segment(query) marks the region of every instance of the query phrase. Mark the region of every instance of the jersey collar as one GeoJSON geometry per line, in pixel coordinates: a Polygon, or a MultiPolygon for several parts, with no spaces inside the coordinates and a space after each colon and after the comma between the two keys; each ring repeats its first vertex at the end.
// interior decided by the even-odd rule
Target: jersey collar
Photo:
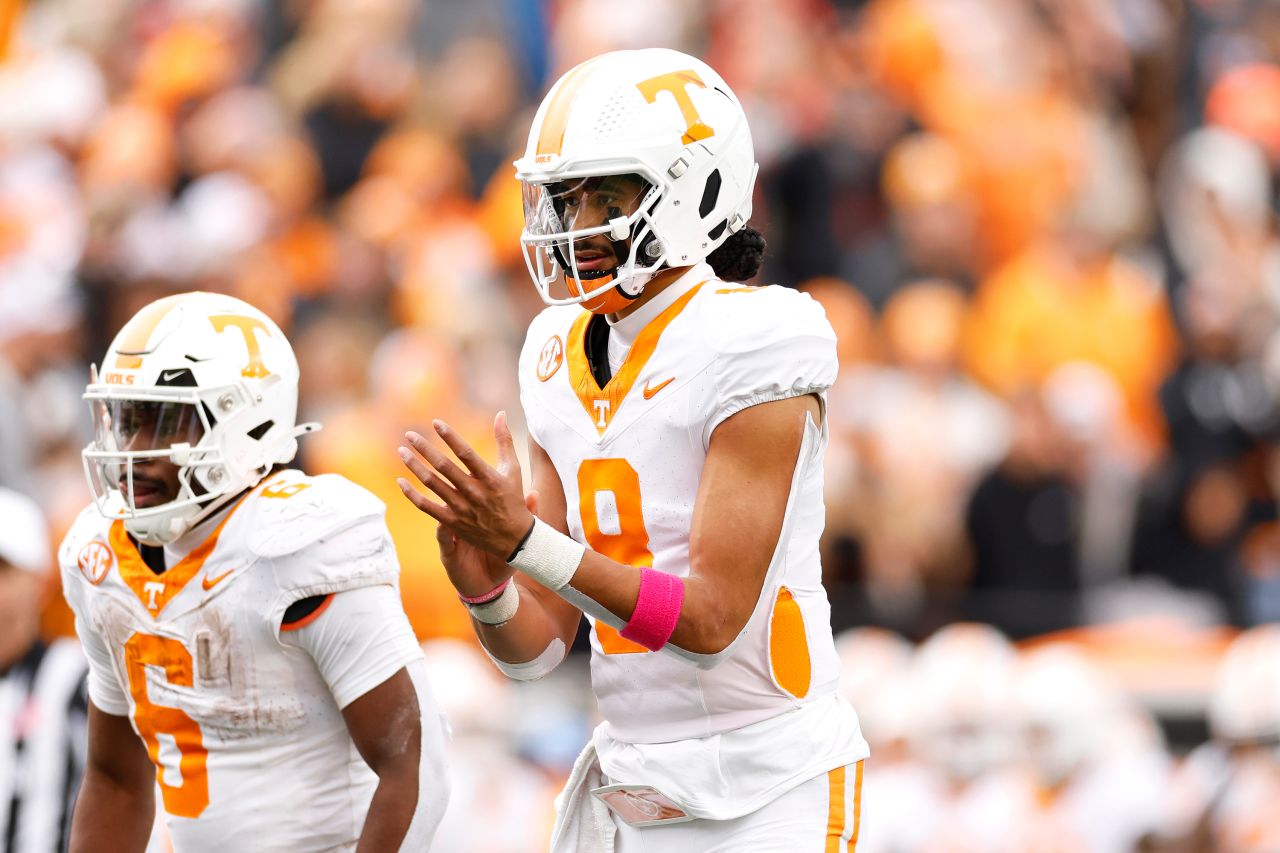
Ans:
{"type": "MultiPolygon", "coordinates": [[[[664,331],[680,314],[707,281],[691,277],[704,265],[699,265],[683,276],[651,301],[656,302],[670,293],[670,299],[639,329],[623,363],[602,389],[591,372],[586,355],[585,334],[588,322],[594,315],[584,310],[577,318],[568,333],[566,345],[569,382],[580,403],[596,428],[598,436],[602,437],[655,350],[664,331]]],[[[629,324],[635,314],[624,319],[629,324]]],[[[641,307],[650,308],[650,302],[641,307]]]]}
{"type": "Polygon", "coordinates": [[[690,267],[687,271],[659,293],[624,318],[615,319],[613,315],[605,315],[610,328],[610,337],[629,349],[642,330],[692,288],[714,277],[714,273],[710,266],[704,262],[690,267]]]}

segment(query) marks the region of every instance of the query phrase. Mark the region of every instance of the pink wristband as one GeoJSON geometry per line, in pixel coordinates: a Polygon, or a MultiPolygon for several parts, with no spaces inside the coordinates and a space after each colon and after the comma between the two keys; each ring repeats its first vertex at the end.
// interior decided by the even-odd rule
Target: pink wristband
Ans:
{"type": "Polygon", "coordinates": [[[658,651],[666,644],[677,625],[685,593],[683,579],[646,567],[642,567],[638,599],[630,620],[620,633],[622,637],[637,643],[653,651],[658,651]]]}
{"type": "Polygon", "coordinates": [[[512,581],[512,577],[508,579],[490,591],[479,596],[473,597],[467,597],[459,594],[460,600],[466,604],[471,605],[479,605],[488,603],[498,598],[512,581]]]}

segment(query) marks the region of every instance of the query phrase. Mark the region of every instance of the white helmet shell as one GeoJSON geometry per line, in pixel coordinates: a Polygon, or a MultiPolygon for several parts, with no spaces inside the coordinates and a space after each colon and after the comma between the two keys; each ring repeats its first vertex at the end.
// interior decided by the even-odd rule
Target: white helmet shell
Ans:
{"type": "Polygon", "coordinates": [[[906,738],[909,732],[910,711],[915,703],[908,675],[913,650],[909,642],[899,635],[881,628],[863,627],[846,630],[834,639],[840,666],[839,691],[857,711],[863,732],[874,747],[906,738]]]}
{"type": "Polygon", "coordinates": [[[1056,786],[1098,755],[1106,745],[1106,735],[1110,724],[1119,720],[1121,711],[1118,696],[1101,672],[1076,649],[1063,643],[1036,648],[1023,655],[1017,666],[1014,693],[1014,704],[1025,738],[1025,755],[1031,768],[1045,786],[1056,786]]]}
{"type": "Polygon", "coordinates": [[[1211,735],[1216,739],[1231,744],[1248,744],[1280,741],[1280,625],[1264,625],[1247,630],[1234,640],[1220,663],[1207,713],[1211,735]]]}
{"type": "Polygon", "coordinates": [[[155,546],[172,542],[232,497],[257,484],[276,465],[290,462],[297,452],[297,436],[316,427],[296,424],[299,368],[291,347],[280,328],[262,312],[239,299],[220,294],[193,292],[162,298],[142,308],[117,334],[84,394],[95,420],[95,438],[83,451],[86,474],[97,506],[105,517],[122,519],[129,532],[141,542],[155,546]],[[119,425],[112,422],[125,403],[190,408],[192,419],[199,418],[191,440],[138,449],[122,441],[119,425]],[[156,506],[136,507],[130,487],[137,462],[161,458],[178,466],[179,493],[173,500],[156,506]]]}
{"type": "Polygon", "coordinates": [[[1009,641],[993,627],[972,623],[957,623],[940,629],[920,646],[913,660],[911,675],[917,709],[912,730],[912,747],[920,759],[936,767],[949,779],[963,784],[997,768],[1011,758],[1010,702],[1016,653],[1009,641]]]}
{"type": "Polygon", "coordinates": [[[572,68],[552,87],[535,115],[524,154],[514,165],[525,188],[526,220],[522,241],[534,284],[547,304],[588,303],[616,289],[633,298],[661,267],[679,268],[700,262],[749,220],[757,165],[743,107],[720,75],[701,60],[678,51],[656,48],[606,53],[572,68]],[[595,227],[573,230],[564,228],[542,189],[552,184],[585,178],[637,174],[648,184],[648,193],[634,212],[595,227]],[[595,280],[579,275],[573,255],[574,242],[597,234],[610,234],[619,246],[629,240],[629,253],[609,278],[595,280]],[[568,294],[558,297],[552,291],[563,278],[568,294]]]}

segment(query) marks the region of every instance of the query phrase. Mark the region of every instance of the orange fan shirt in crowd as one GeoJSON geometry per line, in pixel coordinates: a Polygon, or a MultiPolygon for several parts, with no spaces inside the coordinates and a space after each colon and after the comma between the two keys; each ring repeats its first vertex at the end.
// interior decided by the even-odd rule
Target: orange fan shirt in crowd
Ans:
{"type": "MultiPolygon", "coordinates": [[[[1019,53],[996,61],[981,55],[975,41],[978,24],[965,31],[944,31],[949,21],[945,2],[933,4],[922,0],[875,0],[868,9],[861,50],[875,80],[907,108],[924,128],[948,142],[961,157],[968,187],[978,208],[981,259],[994,264],[1015,256],[1046,234],[1068,209],[1085,168],[1084,113],[1053,76],[1035,67],[1037,49],[1024,45],[1019,53]]],[[[1036,33],[1030,22],[1016,17],[1007,23],[1006,39],[1031,38],[1036,33]]]]}
{"type": "Polygon", "coordinates": [[[874,0],[868,7],[861,35],[861,48],[864,58],[877,82],[902,104],[910,109],[918,107],[926,84],[940,74],[946,61],[934,24],[918,0],[874,0]]]}
{"type": "Polygon", "coordinates": [[[327,418],[324,430],[309,438],[308,452],[316,469],[342,474],[373,493],[387,505],[386,519],[401,563],[401,593],[405,611],[419,639],[450,637],[476,642],[470,619],[443,570],[433,524],[422,524],[422,514],[404,498],[395,481],[405,473],[394,451],[410,428],[429,436],[432,418],[445,419],[485,459],[497,458],[490,422],[469,412],[462,400],[456,357],[439,338],[403,330],[375,360],[375,385],[369,401],[327,418]]]}
{"type": "Polygon", "coordinates": [[[176,24],[158,35],[145,45],[135,71],[135,91],[143,101],[169,112],[175,111],[188,99],[206,96],[224,87],[239,71],[239,59],[227,28],[211,20],[203,22],[188,21],[176,24]]]}
{"type": "Polygon", "coordinates": [[[1133,264],[1114,256],[1104,256],[1090,264],[1072,262],[1064,251],[1044,246],[1027,252],[1003,266],[981,284],[976,294],[966,345],[968,371],[999,393],[1009,395],[1024,387],[1037,385],[1058,367],[1073,360],[1093,363],[1107,371],[1123,390],[1128,422],[1151,449],[1159,445],[1164,433],[1156,393],[1173,364],[1177,338],[1161,286],[1133,264]]]}
{"type": "Polygon", "coordinates": [[[978,212],[978,231],[985,258],[994,264],[1012,258],[1047,234],[1069,209],[1085,168],[1081,153],[1085,148],[1083,117],[1072,101],[1051,90],[980,96],[959,77],[947,77],[928,93],[924,122],[953,142],[965,162],[978,212]]]}
{"type": "Polygon", "coordinates": [[[1209,123],[1222,126],[1256,142],[1263,147],[1274,164],[1280,165],[1280,65],[1265,63],[1251,63],[1228,71],[1215,82],[1209,93],[1205,107],[1206,118],[1209,123]]]}

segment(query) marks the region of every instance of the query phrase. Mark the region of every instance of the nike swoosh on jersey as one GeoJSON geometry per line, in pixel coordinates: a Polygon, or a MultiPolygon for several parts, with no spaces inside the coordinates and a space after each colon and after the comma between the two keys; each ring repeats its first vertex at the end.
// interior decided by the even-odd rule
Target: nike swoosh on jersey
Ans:
{"type": "Polygon", "coordinates": [[[213,578],[202,578],[202,586],[204,590],[208,591],[225,579],[234,572],[234,569],[230,569],[223,573],[213,578]]]}
{"type": "Polygon", "coordinates": [[[644,399],[649,400],[669,384],[675,380],[674,375],[656,386],[651,386],[647,380],[642,392],[644,399]]]}

